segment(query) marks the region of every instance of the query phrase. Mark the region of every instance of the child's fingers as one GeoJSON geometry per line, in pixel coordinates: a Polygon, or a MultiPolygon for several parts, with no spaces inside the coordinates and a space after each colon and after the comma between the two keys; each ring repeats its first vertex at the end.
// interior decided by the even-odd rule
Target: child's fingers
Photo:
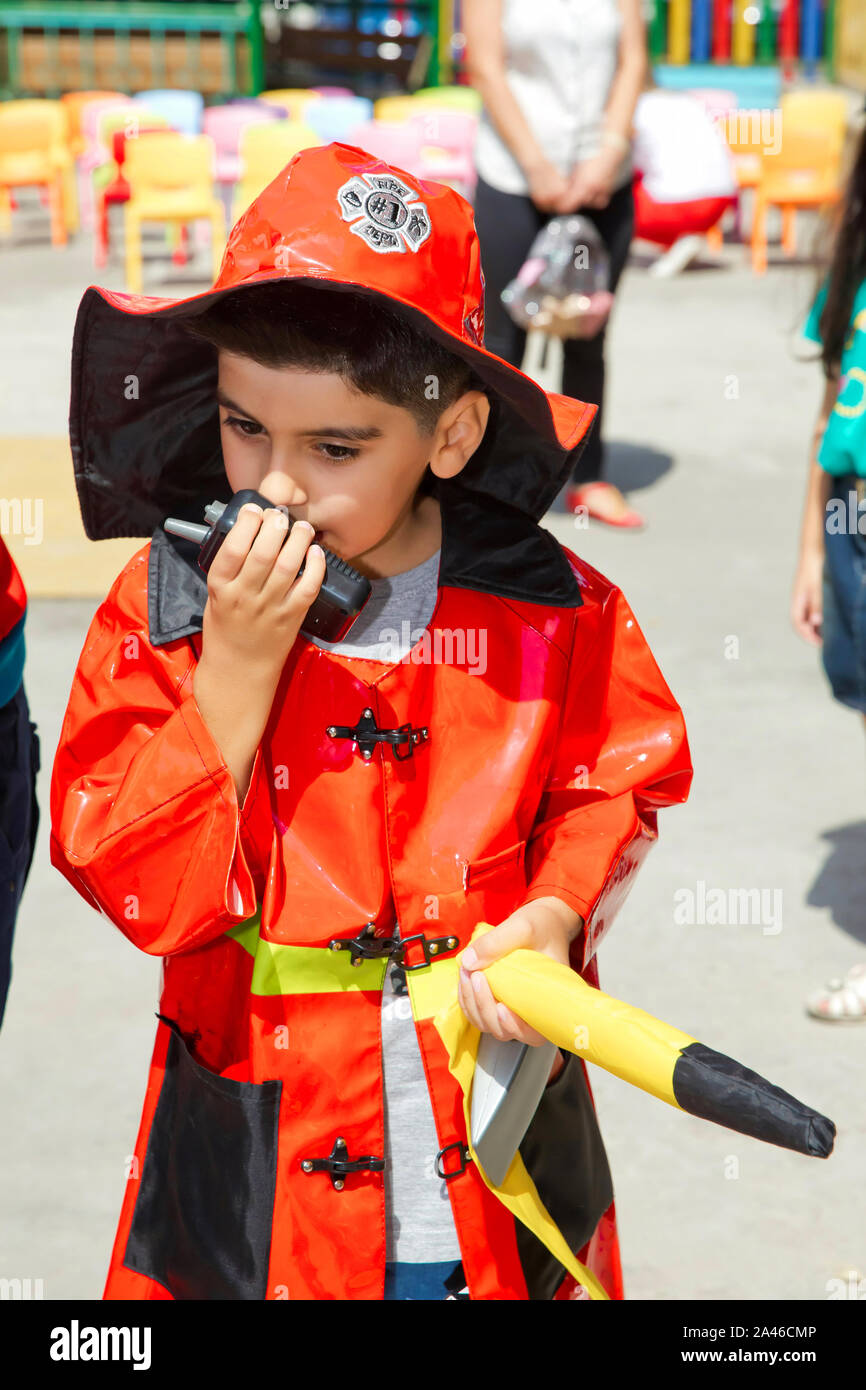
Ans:
{"type": "Polygon", "coordinates": [[[547,1040],[504,1005],[495,1000],[486,978],[479,972],[472,974],[462,970],[458,974],[458,1002],[471,1023],[481,1031],[491,1033],[501,1040],[516,1040],[534,1046],[543,1045],[547,1040]]]}
{"type": "MultiPolygon", "coordinates": [[[[471,1023],[482,1032],[490,1032],[500,1039],[504,1039],[506,1035],[502,1030],[496,1012],[495,1003],[487,985],[487,999],[481,996],[474,986],[471,978],[466,972],[460,971],[458,978],[458,995],[463,1011],[471,1023]]],[[[480,975],[483,984],[487,984],[480,975]]]]}
{"type": "Polygon", "coordinates": [[[518,910],[503,922],[482,936],[465,949],[459,958],[461,967],[470,971],[481,970],[500,958],[516,949],[533,947],[533,935],[531,926],[525,914],[518,910]]]}
{"type": "Polygon", "coordinates": [[[463,1012],[470,1023],[481,1031],[485,1029],[476,1003],[469,976],[467,972],[460,970],[458,974],[458,1001],[463,1012]]]}
{"type": "Polygon", "coordinates": [[[244,562],[264,520],[264,511],[256,503],[246,503],[240,510],[234,524],[220,545],[211,563],[208,573],[209,584],[218,583],[229,583],[237,577],[243,567],[244,562]]]}
{"type": "Polygon", "coordinates": [[[509,1037],[532,1046],[540,1046],[548,1041],[544,1036],[526,1023],[503,1003],[497,1003],[497,1010],[501,1025],[509,1037]]]}
{"type": "Polygon", "coordinates": [[[510,1036],[509,1032],[504,1028],[499,1016],[496,1003],[489,985],[482,972],[478,971],[471,976],[467,989],[474,997],[476,1009],[482,1020],[481,1026],[484,1031],[492,1034],[503,1041],[510,1036]]]}

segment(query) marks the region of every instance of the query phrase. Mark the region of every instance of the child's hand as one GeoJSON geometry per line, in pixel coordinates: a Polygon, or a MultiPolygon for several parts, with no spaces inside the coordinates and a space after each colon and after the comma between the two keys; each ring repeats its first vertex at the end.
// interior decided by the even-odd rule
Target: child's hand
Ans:
{"type": "Polygon", "coordinates": [[[491,1033],[501,1040],[515,1039],[533,1046],[539,1046],[548,1041],[503,1004],[497,1002],[483,973],[484,968],[513,950],[522,948],[540,951],[568,966],[570,944],[584,926],[581,917],[560,900],[552,897],[537,899],[524,905],[462,952],[458,977],[458,999],[465,1015],[481,1031],[491,1033]]]}
{"type": "Polygon", "coordinates": [[[820,645],[822,641],[823,601],[822,577],[824,557],[820,552],[807,552],[800,560],[794,582],[790,610],[792,623],[796,631],[804,640],[813,645],[820,645]]]}
{"type": "Polygon", "coordinates": [[[309,548],[315,531],[307,522],[296,522],[287,537],[288,517],[276,507],[263,510],[254,504],[245,504],[208,570],[208,596],[203,623],[202,654],[209,664],[217,661],[248,677],[267,674],[277,681],[308,611],[317,596],[326,573],[326,560],[320,547],[309,548]],[[297,573],[307,557],[303,577],[297,573]]]}

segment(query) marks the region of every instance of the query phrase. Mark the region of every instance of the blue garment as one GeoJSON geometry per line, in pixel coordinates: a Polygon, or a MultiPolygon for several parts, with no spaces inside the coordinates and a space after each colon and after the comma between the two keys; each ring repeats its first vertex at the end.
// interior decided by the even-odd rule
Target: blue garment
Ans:
{"type": "Polygon", "coordinates": [[[25,639],[24,630],[26,611],[0,642],[0,707],[6,705],[16,693],[23,680],[25,657],[25,639]]]}
{"type": "Polygon", "coordinates": [[[406,1300],[443,1301],[451,1293],[458,1293],[463,1288],[462,1265],[451,1260],[442,1262],[413,1264],[405,1262],[386,1263],[384,1300],[406,1300]],[[449,1278],[460,1270],[459,1287],[453,1289],[449,1278]]]}
{"type": "MultiPolygon", "coordinates": [[[[843,345],[840,364],[840,390],[820,444],[817,459],[824,470],[836,477],[853,473],[866,478],[866,279],[858,288],[853,305],[849,333],[843,345]]],[[[802,331],[804,337],[813,342],[822,343],[818,323],[827,297],[827,287],[825,283],[816,296],[802,331]]]]}
{"type": "Polygon", "coordinates": [[[840,703],[866,714],[866,488],[862,479],[850,473],[834,480],[831,488],[825,533],[825,560],[823,578],[822,662],[834,696],[840,703]],[[842,505],[836,510],[831,505],[837,499],[842,505]]]}
{"type": "Polygon", "coordinates": [[[40,744],[35,725],[31,722],[24,686],[21,682],[12,699],[0,706],[0,1025],[2,1021],[11,975],[11,950],[17,911],[31,865],[39,821],[39,810],[36,798],[36,773],[40,765],[40,744]]]}

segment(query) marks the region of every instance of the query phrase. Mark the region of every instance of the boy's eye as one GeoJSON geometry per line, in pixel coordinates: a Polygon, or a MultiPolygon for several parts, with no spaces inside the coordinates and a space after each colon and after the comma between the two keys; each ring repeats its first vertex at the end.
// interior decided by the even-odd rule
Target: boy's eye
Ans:
{"type": "Polygon", "coordinates": [[[261,434],[264,428],[259,424],[249,420],[238,417],[227,416],[223,423],[237,430],[246,436],[250,437],[261,434]]]}
{"type": "Polygon", "coordinates": [[[331,450],[336,452],[330,453],[326,453],[323,457],[332,462],[347,462],[356,457],[360,451],[347,446],[325,443],[314,446],[320,450],[331,450]]]}

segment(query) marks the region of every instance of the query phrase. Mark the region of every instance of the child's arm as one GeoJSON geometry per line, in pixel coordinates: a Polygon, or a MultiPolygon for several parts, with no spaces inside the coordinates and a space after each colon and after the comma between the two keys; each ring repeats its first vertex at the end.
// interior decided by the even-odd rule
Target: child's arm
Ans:
{"type": "MultiPolygon", "coordinates": [[[[147,551],[142,552],[120,576],[94,618],[77,669],[54,763],[51,786],[51,861],[89,903],[105,913],[136,946],[150,954],[167,955],[201,946],[255,913],[258,895],[249,862],[257,866],[262,882],[267,865],[256,860],[270,849],[273,829],[262,751],[257,747],[278,679],[287,651],[324,576],[324,560],[309,563],[296,591],[289,625],[277,582],[273,604],[264,598],[263,575],[275,572],[276,537],[251,550],[251,540],[259,531],[259,522],[237,523],[211,566],[204,636],[214,636],[201,709],[194,686],[198,665],[190,642],[152,648],[147,635],[147,551]],[[234,625],[242,634],[233,655],[223,637],[234,625]],[[269,619],[271,608],[282,613],[281,626],[269,619]],[[244,558],[249,552],[254,563],[247,574],[244,558]],[[213,594],[219,598],[207,623],[213,594]],[[234,583],[243,568],[245,585],[234,583]],[[238,728],[227,726],[237,714],[238,728]]],[[[301,532],[289,556],[297,575],[301,532]]],[[[289,564],[283,561],[283,589],[290,583],[289,564]]]]}
{"type": "MultiPolygon", "coordinates": [[[[517,947],[540,950],[582,972],[631,888],[635,873],[657,835],[657,808],[686,800],[692,773],[683,717],[621,592],[611,587],[600,594],[601,602],[578,609],[558,739],[536,820],[526,848],[527,895],[522,906],[465,952],[460,959],[469,977],[517,947]]],[[[513,1037],[537,1045],[541,1037],[494,999],[485,978],[475,982],[463,974],[458,987],[461,1007],[473,1023],[501,1037],[513,1037]]]]}
{"type": "Polygon", "coordinates": [[[577,612],[558,739],[525,857],[527,884],[526,905],[548,897],[558,900],[585,924],[567,944],[571,965],[583,970],[632,886],[634,874],[657,836],[657,810],[687,799],[692,773],[684,720],[622,593],[612,585],[577,612]]]}
{"type": "Polygon", "coordinates": [[[536,820],[526,848],[527,902],[546,895],[558,898],[582,916],[584,931],[571,943],[570,960],[578,971],[586,966],[633,884],[634,875],[657,836],[657,809],[686,800],[693,774],[683,716],[622,593],[612,586],[603,597],[594,639],[589,643],[584,632],[589,614],[578,610],[558,743],[536,820]]]}
{"type": "Polygon", "coordinates": [[[821,641],[822,613],[822,575],[824,559],[824,532],[830,476],[818,461],[818,451],[838,394],[839,378],[827,379],[824,396],[813,436],[796,572],[793,587],[790,613],[793,626],[800,636],[813,645],[819,645],[821,641]]]}

